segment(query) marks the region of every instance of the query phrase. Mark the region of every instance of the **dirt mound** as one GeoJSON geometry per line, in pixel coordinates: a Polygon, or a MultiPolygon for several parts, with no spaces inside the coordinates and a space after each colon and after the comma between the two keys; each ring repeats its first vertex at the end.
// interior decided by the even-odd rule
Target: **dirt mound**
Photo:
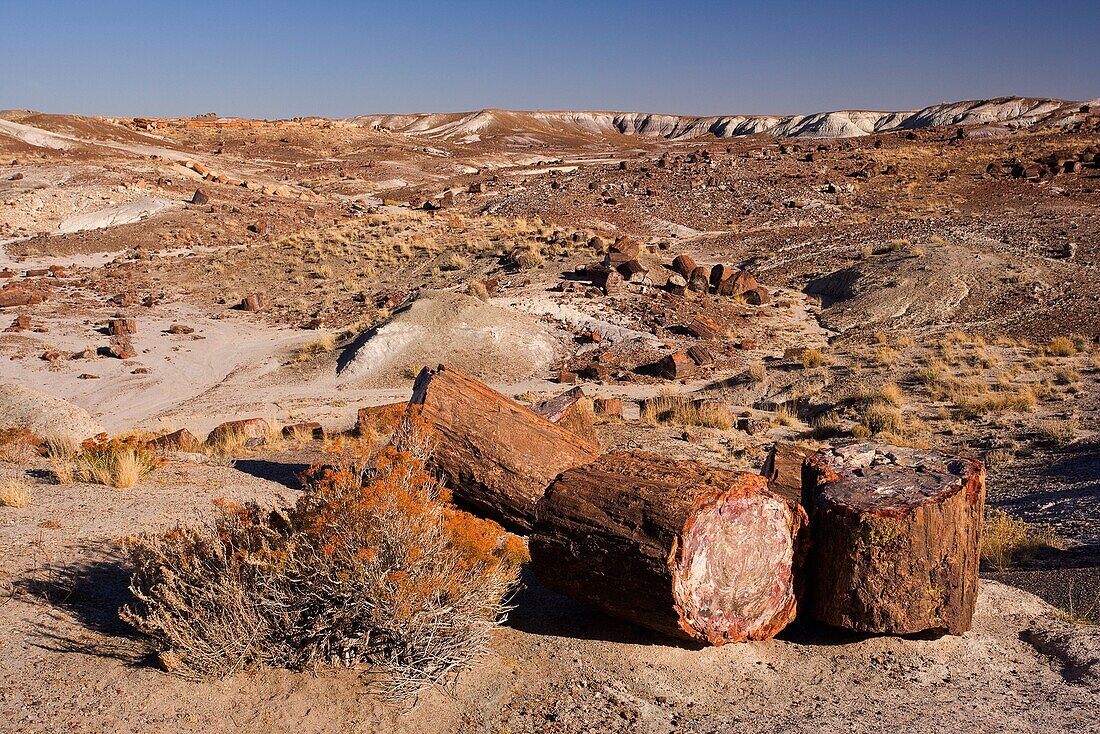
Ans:
{"type": "Polygon", "coordinates": [[[444,292],[421,298],[397,313],[385,324],[363,335],[351,358],[340,370],[343,377],[375,386],[384,386],[408,382],[423,366],[444,363],[486,382],[522,381],[548,369],[559,350],[559,339],[534,317],[505,309],[462,294],[444,292]]]}
{"type": "Polygon", "coordinates": [[[64,436],[81,441],[105,430],[85,409],[61,399],[18,384],[0,384],[0,426],[25,428],[38,436],[64,436]]]}
{"type": "Polygon", "coordinates": [[[1005,271],[1005,263],[998,257],[961,248],[941,247],[927,252],[898,252],[878,255],[811,281],[805,291],[822,299],[821,324],[827,328],[842,331],[869,324],[882,323],[913,327],[952,321],[965,300],[980,291],[983,298],[992,297],[1005,271]]]}

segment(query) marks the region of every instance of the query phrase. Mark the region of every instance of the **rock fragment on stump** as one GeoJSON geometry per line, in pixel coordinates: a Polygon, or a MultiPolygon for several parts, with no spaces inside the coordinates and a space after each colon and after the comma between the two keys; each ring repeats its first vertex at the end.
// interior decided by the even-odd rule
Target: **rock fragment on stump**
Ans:
{"type": "Polygon", "coordinates": [[[264,418],[250,418],[246,419],[226,422],[214,428],[207,437],[206,444],[215,445],[222,442],[262,440],[270,433],[270,425],[264,418]]]}
{"type": "Polygon", "coordinates": [[[854,443],[822,451],[807,457],[803,469],[803,493],[811,513],[814,541],[809,568],[808,611],[818,620],[836,626],[872,633],[907,634],[927,631],[960,635],[970,629],[978,588],[978,572],[985,492],[985,469],[979,461],[955,458],[937,452],[854,443]]]}
{"type": "Polygon", "coordinates": [[[567,469],[592,461],[599,454],[597,446],[452,368],[442,365],[435,369],[424,368],[416,379],[410,404],[432,428],[436,441],[432,463],[447,479],[455,500],[481,516],[519,530],[530,530],[534,520],[535,506],[556,476],[567,469]]]}
{"type": "Polygon", "coordinates": [[[796,573],[802,557],[802,532],[807,520],[800,506],[770,493],[763,477],[640,452],[619,452],[601,456],[595,463],[562,472],[539,504],[537,520],[530,542],[533,572],[544,586],[613,615],[672,636],[718,644],[771,638],[794,618],[797,604],[796,573]]]}

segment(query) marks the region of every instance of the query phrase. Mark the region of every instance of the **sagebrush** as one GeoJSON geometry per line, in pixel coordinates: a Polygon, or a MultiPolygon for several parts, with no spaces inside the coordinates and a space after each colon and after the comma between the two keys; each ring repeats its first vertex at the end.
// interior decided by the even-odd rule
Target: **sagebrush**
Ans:
{"type": "Polygon", "coordinates": [[[363,443],[339,456],[332,466],[316,466],[306,474],[306,488],[293,508],[272,510],[255,504],[218,503],[215,517],[205,525],[177,527],[165,533],[131,538],[126,544],[133,567],[131,588],[136,600],[122,610],[122,618],[150,636],[167,668],[189,677],[220,676],[265,665],[302,669],[336,666],[359,667],[383,695],[400,698],[445,681],[487,650],[490,633],[503,619],[527,552],[523,542],[497,525],[452,508],[447,490],[424,468],[430,450],[423,431],[406,418],[382,448],[363,443]]]}

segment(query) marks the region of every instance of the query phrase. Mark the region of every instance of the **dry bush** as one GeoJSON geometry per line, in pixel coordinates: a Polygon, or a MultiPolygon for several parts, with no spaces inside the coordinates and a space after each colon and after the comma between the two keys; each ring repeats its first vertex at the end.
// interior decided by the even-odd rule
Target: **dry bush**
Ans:
{"type": "Polygon", "coordinates": [[[830,360],[824,353],[817,349],[806,349],[801,352],[800,359],[803,368],[808,369],[824,366],[829,364],[830,360]]]}
{"type": "Polygon", "coordinates": [[[132,487],[144,477],[156,470],[163,462],[149,443],[141,437],[125,436],[109,438],[105,433],[84,442],[79,453],[73,457],[72,464],[75,477],[82,481],[122,488],[132,487]]]}
{"type": "Polygon", "coordinates": [[[134,570],[131,585],[136,601],[122,610],[122,617],[151,638],[167,668],[187,677],[221,676],[265,665],[311,670],[323,666],[366,666],[380,693],[401,699],[429,685],[443,683],[488,649],[489,635],[505,616],[508,596],[517,584],[520,566],[527,558],[524,543],[495,524],[453,509],[446,490],[424,468],[430,449],[423,431],[406,419],[379,451],[363,443],[349,444],[331,467],[314,467],[294,508],[283,511],[221,502],[211,522],[129,539],[126,544],[134,570]]]}
{"type": "Polygon", "coordinates": [[[800,427],[802,423],[798,416],[797,411],[787,403],[779,406],[775,412],[773,422],[781,426],[788,427],[800,427]]]}
{"type": "Polygon", "coordinates": [[[488,290],[484,282],[479,280],[469,281],[467,288],[467,294],[475,297],[482,301],[487,302],[489,301],[489,295],[488,290]]]}
{"type": "Polygon", "coordinates": [[[862,411],[859,417],[860,423],[868,429],[871,434],[887,433],[901,433],[903,425],[903,420],[901,412],[898,408],[886,404],[876,403],[868,406],[862,411]]]}
{"type": "Polygon", "coordinates": [[[1052,374],[1055,383],[1062,385],[1074,385],[1080,381],[1080,375],[1078,371],[1072,367],[1068,366],[1061,366],[1053,369],[1052,374]]]}
{"type": "Polygon", "coordinates": [[[752,382],[763,382],[767,376],[767,370],[765,365],[762,363],[756,363],[750,366],[746,373],[751,383],[752,382]]]}
{"type": "Polygon", "coordinates": [[[1078,349],[1073,339],[1066,337],[1054,337],[1044,348],[1044,353],[1051,356],[1062,357],[1072,356],[1077,353],[1078,349]]]}
{"type": "Polygon", "coordinates": [[[728,430],[734,424],[734,417],[727,405],[713,401],[698,401],[674,391],[663,391],[657,397],[645,399],[641,402],[640,422],[651,425],[669,424],[710,427],[728,430]]]}
{"type": "Polygon", "coordinates": [[[1064,547],[1064,543],[1049,525],[1032,525],[998,508],[987,508],[981,539],[980,558],[984,566],[1000,570],[1007,568],[1016,560],[1034,555],[1038,550],[1064,547]]]}
{"type": "Polygon", "coordinates": [[[1,428],[0,433],[0,461],[11,463],[25,464],[46,453],[45,442],[24,428],[1,428]]]}
{"type": "Polygon", "coordinates": [[[14,479],[8,479],[0,483],[0,507],[24,508],[30,503],[30,495],[28,490],[24,483],[14,479]]]}

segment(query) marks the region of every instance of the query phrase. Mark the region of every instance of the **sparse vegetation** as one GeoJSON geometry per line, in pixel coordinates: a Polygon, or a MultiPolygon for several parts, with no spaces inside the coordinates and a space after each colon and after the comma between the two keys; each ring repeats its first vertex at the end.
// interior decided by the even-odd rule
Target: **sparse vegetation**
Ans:
{"type": "Polygon", "coordinates": [[[1037,434],[1040,440],[1062,446],[1072,443],[1076,440],[1080,425],[1078,418],[1058,420],[1053,419],[1040,421],[1036,429],[1037,434]]]}
{"type": "Polygon", "coordinates": [[[1055,337],[1045,346],[1044,351],[1047,355],[1058,357],[1067,357],[1075,355],[1078,350],[1077,346],[1071,338],[1067,337],[1055,337]]]}
{"type": "Polygon", "coordinates": [[[9,479],[0,482],[0,507],[22,508],[27,506],[30,501],[30,495],[28,490],[24,483],[14,479],[9,479]]]}
{"type": "Polygon", "coordinates": [[[310,361],[321,355],[333,352],[336,346],[336,339],[334,335],[327,334],[303,345],[298,348],[295,353],[295,362],[301,363],[310,361]]]}
{"type": "Polygon", "coordinates": [[[1061,548],[1064,544],[1051,527],[1043,525],[1033,525],[1013,516],[1001,509],[991,507],[986,510],[984,526],[981,541],[981,561],[984,566],[999,570],[1007,569],[1016,561],[1033,555],[1042,550],[1052,548],[1061,548]]]}
{"type": "Polygon", "coordinates": [[[688,426],[700,426],[727,429],[733,425],[734,419],[728,406],[714,401],[699,401],[672,391],[666,391],[655,397],[642,401],[640,417],[641,422],[652,425],[663,424],[674,424],[688,426]]]}
{"type": "MultiPolygon", "coordinates": [[[[72,468],[72,476],[81,481],[123,488],[131,487],[158,468],[164,462],[146,441],[138,437],[128,436],[109,438],[105,434],[83,442],[80,451],[68,462],[72,468]]],[[[59,482],[64,474],[55,472],[59,482]]]]}
{"type": "Polygon", "coordinates": [[[804,369],[808,369],[825,366],[829,364],[831,360],[822,352],[817,349],[803,349],[799,358],[804,369]]]}
{"type": "Polygon", "coordinates": [[[131,586],[136,600],[121,612],[124,619],[149,636],[166,668],[187,677],[222,676],[263,665],[311,670],[319,666],[367,666],[380,693],[401,699],[429,685],[442,683],[486,650],[489,634],[505,615],[507,594],[515,587],[526,550],[522,541],[493,524],[452,508],[447,491],[423,468],[431,448],[422,431],[406,420],[381,450],[362,444],[334,461],[335,467],[312,469],[306,489],[292,510],[218,502],[215,517],[205,525],[176,527],[166,533],[133,537],[125,543],[134,571],[131,586]]]}

